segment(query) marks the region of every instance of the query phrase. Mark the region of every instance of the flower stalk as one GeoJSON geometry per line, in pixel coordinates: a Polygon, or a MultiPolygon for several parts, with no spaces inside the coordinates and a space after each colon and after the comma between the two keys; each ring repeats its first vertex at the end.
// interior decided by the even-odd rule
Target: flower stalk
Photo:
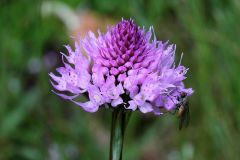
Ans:
{"type": "Polygon", "coordinates": [[[119,107],[113,109],[112,116],[111,131],[110,148],[109,160],[122,160],[122,154],[124,135],[125,131],[129,120],[131,115],[131,111],[128,111],[123,108],[124,107],[119,106],[119,107]]]}

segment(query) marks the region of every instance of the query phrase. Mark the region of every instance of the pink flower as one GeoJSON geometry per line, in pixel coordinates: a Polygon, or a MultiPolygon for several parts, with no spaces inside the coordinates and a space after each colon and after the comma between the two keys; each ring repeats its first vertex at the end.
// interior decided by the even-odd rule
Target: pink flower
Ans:
{"type": "Polygon", "coordinates": [[[144,28],[142,29],[131,20],[123,20],[115,26],[108,28],[107,33],[103,34],[99,31],[97,38],[91,31],[85,38],[76,42],[74,51],[67,45],[68,55],[63,54],[63,60],[64,66],[57,68],[58,76],[51,73],[49,74],[52,79],[51,83],[57,92],[53,91],[61,97],[69,100],[80,106],[85,110],[89,112],[95,112],[104,104],[109,104],[113,107],[124,107],[133,110],[139,109],[142,113],[153,112],[156,114],[162,114],[161,109],[164,108],[169,111],[176,108],[178,102],[178,98],[181,92],[185,92],[189,97],[193,92],[192,88],[186,89],[183,83],[188,69],[180,65],[176,67],[174,62],[176,45],[161,42],[156,40],[152,26],[147,32],[144,28]],[[89,102],[77,102],[74,99],[84,92],[88,93],[89,102]],[[60,93],[64,91],[68,91],[71,95],[60,93]],[[152,34],[155,39],[152,40],[152,34]]]}

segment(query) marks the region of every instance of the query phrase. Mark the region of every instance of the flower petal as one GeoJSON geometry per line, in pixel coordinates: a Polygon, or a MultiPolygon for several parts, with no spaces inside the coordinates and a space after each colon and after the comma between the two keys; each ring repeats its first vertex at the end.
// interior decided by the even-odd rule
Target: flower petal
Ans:
{"type": "Polygon", "coordinates": [[[115,107],[123,103],[123,101],[121,97],[118,98],[113,100],[112,100],[111,104],[114,108],[115,107]]]}
{"type": "Polygon", "coordinates": [[[138,105],[139,110],[143,113],[147,113],[153,111],[153,108],[151,104],[146,102],[145,103],[139,106],[138,105]]]}
{"type": "Polygon", "coordinates": [[[96,112],[99,108],[100,107],[91,101],[86,102],[82,103],[83,102],[77,102],[73,100],[70,100],[79,106],[81,106],[85,111],[90,112],[96,112]]]}

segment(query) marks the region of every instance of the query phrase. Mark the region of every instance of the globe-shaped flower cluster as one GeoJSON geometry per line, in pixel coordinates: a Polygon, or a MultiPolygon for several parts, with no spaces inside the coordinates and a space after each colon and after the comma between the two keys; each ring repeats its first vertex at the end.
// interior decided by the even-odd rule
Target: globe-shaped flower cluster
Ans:
{"type": "Polygon", "coordinates": [[[131,20],[123,20],[115,26],[108,28],[108,31],[103,35],[99,30],[97,38],[91,31],[85,38],[78,40],[75,44],[75,50],[73,51],[70,46],[66,46],[69,53],[68,55],[63,54],[63,60],[64,66],[57,68],[58,75],[50,73],[51,82],[56,91],[53,91],[61,97],[69,100],[80,106],[85,110],[89,112],[96,112],[103,104],[108,104],[112,107],[125,107],[126,109],[135,110],[139,109],[142,113],[153,112],[158,115],[161,114],[163,109],[169,111],[175,109],[181,92],[185,92],[189,97],[194,91],[190,88],[185,88],[183,82],[188,69],[181,65],[175,66],[175,52],[176,46],[167,42],[157,41],[154,34],[152,26],[148,31],[138,26],[131,20]],[[90,100],[86,102],[78,102],[75,98],[86,92],[90,100]]]}

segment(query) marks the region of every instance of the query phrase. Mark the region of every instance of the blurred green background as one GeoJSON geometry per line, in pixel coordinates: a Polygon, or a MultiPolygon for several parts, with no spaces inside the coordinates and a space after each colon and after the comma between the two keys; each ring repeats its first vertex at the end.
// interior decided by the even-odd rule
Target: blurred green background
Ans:
{"type": "Polygon", "coordinates": [[[166,1],[154,0],[141,0],[137,1],[131,0],[72,0],[50,1],[12,0],[1,0],[0,5],[0,160],[41,160],[45,159],[56,160],[93,160],[98,159],[103,160],[108,159],[111,113],[103,109],[96,113],[86,113],[80,108],[69,102],[63,100],[52,93],[48,73],[61,65],[59,51],[66,52],[64,44],[73,44],[72,36],[79,32],[84,34],[88,29],[105,28],[107,24],[113,24],[123,18],[132,17],[139,25],[148,27],[153,24],[158,39],[171,42],[177,44],[177,57],[184,51],[183,64],[190,68],[186,82],[186,87],[191,87],[196,91],[190,99],[191,119],[190,127],[181,131],[178,130],[178,120],[175,116],[169,115],[157,117],[151,114],[144,115],[137,112],[133,114],[127,130],[125,142],[123,160],[157,160],[161,159],[172,160],[239,160],[240,156],[240,22],[240,0],[170,0],[166,1]]]}

